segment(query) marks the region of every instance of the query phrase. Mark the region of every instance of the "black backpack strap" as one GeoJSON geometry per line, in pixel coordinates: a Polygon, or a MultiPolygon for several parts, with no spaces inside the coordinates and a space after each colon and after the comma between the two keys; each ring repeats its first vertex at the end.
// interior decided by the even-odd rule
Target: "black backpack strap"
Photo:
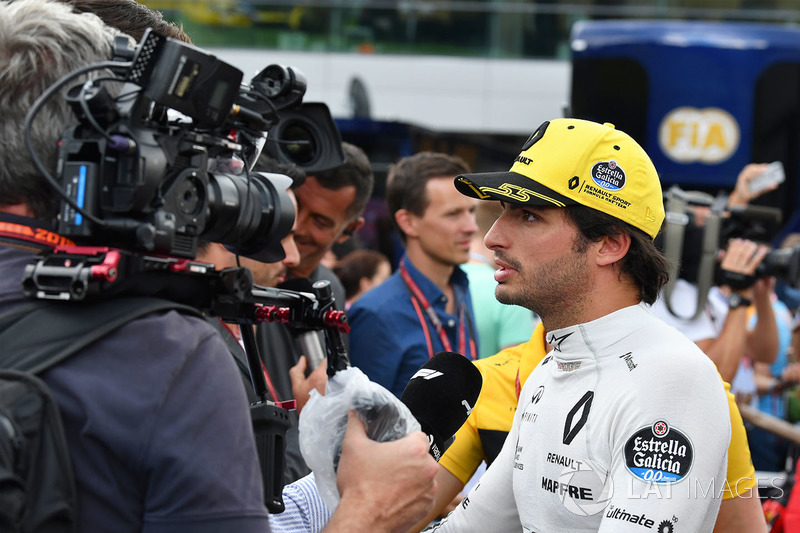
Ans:
{"type": "Polygon", "coordinates": [[[197,309],[168,300],[151,297],[138,297],[130,296],[90,302],[68,302],[34,301],[22,305],[0,316],[0,368],[39,373],[57,364],[87,346],[134,319],[154,312],[174,309],[186,314],[203,317],[197,309]]]}
{"type": "Polygon", "coordinates": [[[250,374],[250,368],[246,353],[243,348],[217,317],[208,317],[206,320],[220,335],[222,339],[232,356],[239,370],[244,383],[248,401],[251,405],[260,401],[262,399],[255,393],[250,374]]]}

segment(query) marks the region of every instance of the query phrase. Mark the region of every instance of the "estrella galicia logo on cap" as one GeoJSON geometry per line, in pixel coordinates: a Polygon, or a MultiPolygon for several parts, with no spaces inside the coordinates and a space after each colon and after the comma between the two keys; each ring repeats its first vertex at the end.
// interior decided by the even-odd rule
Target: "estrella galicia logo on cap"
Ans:
{"type": "Polygon", "coordinates": [[[594,182],[599,186],[607,190],[616,191],[622,189],[626,183],[626,176],[624,170],[613,160],[597,162],[592,168],[591,172],[591,176],[594,182]]]}
{"type": "Polygon", "coordinates": [[[685,478],[693,465],[693,447],[688,437],[676,428],[670,427],[666,421],[660,420],[649,426],[642,428],[634,433],[627,441],[624,448],[624,454],[627,469],[636,477],[644,481],[665,484],[678,482],[685,478]]]}

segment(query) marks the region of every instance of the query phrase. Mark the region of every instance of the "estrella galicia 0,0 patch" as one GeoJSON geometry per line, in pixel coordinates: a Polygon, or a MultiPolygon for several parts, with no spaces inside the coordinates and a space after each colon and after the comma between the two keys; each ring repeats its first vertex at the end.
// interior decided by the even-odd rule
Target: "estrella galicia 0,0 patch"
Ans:
{"type": "Polygon", "coordinates": [[[693,445],[686,435],[663,420],[659,420],[653,424],[640,429],[633,434],[627,441],[624,448],[624,453],[627,469],[636,477],[645,481],[664,484],[678,482],[685,478],[693,465],[693,445]]]}
{"type": "Polygon", "coordinates": [[[591,170],[591,177],[596,184],[606,190],[615,191],[622,189],[626,183],[626,176],[624,170],[613,160],[599,162],[594,164],[591,170]]]}

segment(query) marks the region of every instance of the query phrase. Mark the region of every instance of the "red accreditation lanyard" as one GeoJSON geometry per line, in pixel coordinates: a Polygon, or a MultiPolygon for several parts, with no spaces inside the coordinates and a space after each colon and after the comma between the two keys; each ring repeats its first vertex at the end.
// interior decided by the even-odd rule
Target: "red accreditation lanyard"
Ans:
{"type": "MultiPolygon", "coordinates": [[[[399,265],[400,275],[411,293],[410,298],[420,321],[426,340],[429,358],[434,355],[430,333],[425,319],[422,313],[423,311],[433,325],[440,338],[444,351],[453,352],[452,347],[440,319],[421,290],[409,274],[402,258],[399,265]]],[[[458,306],[459,326],[458,331],[459,353],[474,360],[477,352],[473,336],[467,339],[467,319],[465,306],[462,301],[458,306]],[[467,344],[469,344],[469,354],[467,350],[467,344]]]]}
{"type": "MultiPolygon", "coordinates": [[[[277,395],[277,392],[266,368],[262,360],[261,365],[268,391],[272,397],[274,402],[281,402],[277,395]]],[[[224,326],[225,331],[227,331],[236,341],[241,347],[241,334],[237,334],[232,331],[228,326],[221,318],[217,317],[218,321],[224,326]]]]}

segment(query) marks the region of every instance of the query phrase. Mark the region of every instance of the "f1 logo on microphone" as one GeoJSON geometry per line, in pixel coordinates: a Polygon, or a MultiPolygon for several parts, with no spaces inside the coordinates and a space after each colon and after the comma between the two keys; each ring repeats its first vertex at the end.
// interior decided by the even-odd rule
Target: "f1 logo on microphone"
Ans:
{"type": "Polygon", "coordinates": [[[426,380],[430,380],[440,376],[445,375],[443,373],[436,370],[428,369],[420,369],[412,376],[412,380],[418,377],[426,380]]]}

